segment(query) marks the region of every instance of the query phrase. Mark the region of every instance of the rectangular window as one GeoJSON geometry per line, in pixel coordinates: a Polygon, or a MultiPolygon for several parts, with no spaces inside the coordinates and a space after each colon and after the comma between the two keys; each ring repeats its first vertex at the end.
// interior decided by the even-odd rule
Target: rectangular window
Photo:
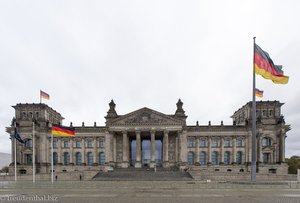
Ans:
{"type": "Polygon", "coordinates": [[[75,143],[75,147],[77,148],[81,148],[81,141],[80,140],[76,140],[75,143]]]}
{"type": "Polygon", "coordinates": [[[69,141],[64,141],[63,144],[64,149],[65,148],[69,148],[69,141]]]}
{"type": "Polygon", "coordinates": [[[273,115],[273,110],[270,109],[269,112],[269,117],[272,117],[273,115]]]}
{"type": "Polygon", "coordinates": [[[104,139],[100,139],[99,142],[99,148],[104,148],[105,144],[104,139]]]}
{"type": "Polygon", "coordinates": [[[271,154],[269,153],[263,153],[263,162],[264,164],[268,164],[271,163],[271,154]]]}
{"type": "Polygon", "coordinates": [[[206,147],[206,139],[200,139],[200,147],[206,147]]]}
{"type": "Polygon", "coordinates": [[[86,145],[87,148],[92,148],[93,147],[92,144],[92,140],[87,140],[86,145]]]}
{"type": "Polygon", "coordinates": [[[57,140],[53,140],[53,148],[57,148],[57,140]]]}
{"type": "Polygon", "coordinates": [[[220,139],[218,138],[212,138],[211,142],[212,140],[211,146],[214,147],[219,147],[220,145],[220,139]]]}
{"type": "Polygon", "coordinates": [[[230,138],[225,138],[224,143],[225,148],[226,147],[230,147],[231,146],[231,142],[230,138]]]}
{"type": "Polygon", "coordinates": [[[239,137],[236,141],[236,146],[238,147],[242,147],[243,145],[243,140],[240,138],[239,137]]]}
{"type": "Polygon", "coordinates": [[[195,138],[191,137],[190,136],[187,140],[187,146],[190,147],[195,147],[195,138]]]}
{"type": "Polygon", "coordinates": [[[27,165],[32,164],[32,154],[27,154],[25,155],[26,163],[27,164],[29,164],[27,165]]]}

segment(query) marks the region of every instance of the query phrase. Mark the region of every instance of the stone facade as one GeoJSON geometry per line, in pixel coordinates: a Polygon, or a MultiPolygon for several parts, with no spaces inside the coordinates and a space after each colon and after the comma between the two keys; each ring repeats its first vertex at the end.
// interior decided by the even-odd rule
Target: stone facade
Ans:
{"type": "MultiPolygon", "coordinates": [[[[249,172],[251,168],[251,122],[251,102],[249,102],[232,115],[233,125],[213,125],[209,124],[204,126],[198,124],[194,125],[186,125],[187,117],[183,108],[183,103],[179,99],[175,114],[169,115],[158,112],[148,108],[143,108],[124,115],[118,115],[115,109],[115,104],[112,100],[109,104],[109,110],[106,116],[106,126],[99,126],[95,123],[91,126],[74,126],[70,124],[75,130],[75,138],[54,136],[53,149],[54,171],[61,172],[99,170],[107,170],[111,168],[146,167],[152,168],[159,167],[167,168],[172,167],[183,169],[190,169],[212,173],[217,172],[249,172]]],[[[51,124],[61,124],[64,118],[57,112],[45,104],[17,104],[14,108],[18,131],[24,140],[25,144],[16,143],[17,147],[17,154],[18,173],[32,173],[32,149],[34,140],[36,173],[51,173],[51,124]]],[[[257,165],[258,173],[263,174],[275,173],[280,174],[287,174],[287,166],[285,162],[285,146],[286,132],[290,130],[290,126],[285,124],[281,111],[282,102],[276,101],[262,101],[257,103],[257,165]]],[[[12,148],[12,156],[14,160],[14,122],[6,129],[11,138],[12,148]]],[[[11,173],[13,173],[13,164],[11,164],[11,173]]]]}

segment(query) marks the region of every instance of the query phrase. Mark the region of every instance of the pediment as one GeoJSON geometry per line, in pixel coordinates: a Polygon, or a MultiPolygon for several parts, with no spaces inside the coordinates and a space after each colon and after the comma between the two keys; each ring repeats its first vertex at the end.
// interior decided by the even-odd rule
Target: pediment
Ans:
{"type": "Polygon", "coordinates": [[[158,126],[165,125],[183,125],[184,121],[181,120],[173,117],[153,110],[145,107],[136,111],[120,116],[119,117],[109,121],[107,123],[108,126],[143,126],[148,125],[146,126],[153,125],[158,126]]]}

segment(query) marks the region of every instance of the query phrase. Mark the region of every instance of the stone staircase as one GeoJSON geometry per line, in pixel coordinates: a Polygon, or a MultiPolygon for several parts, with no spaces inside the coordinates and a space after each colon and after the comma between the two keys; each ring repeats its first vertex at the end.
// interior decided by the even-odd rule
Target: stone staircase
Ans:
{"type": "Polygon", "coordinates": [[[137,181],[179,181],[181,180],[186,181],[191,180],[193,179],[191,175],[187,172],[185,171],[181,171],[177,168],[171,168],[167,169],[159,167],[158,167],[155,172],[154,169],[146,168],[135,168],[132,167],[124,169],[122,168],[117,168],[112,171],[105,172],[101,171],[96,175],[94,176],[93,180],[102,181],[110,180],[111,181],[115,180],[116,181],[124,180],[137,181]]]}

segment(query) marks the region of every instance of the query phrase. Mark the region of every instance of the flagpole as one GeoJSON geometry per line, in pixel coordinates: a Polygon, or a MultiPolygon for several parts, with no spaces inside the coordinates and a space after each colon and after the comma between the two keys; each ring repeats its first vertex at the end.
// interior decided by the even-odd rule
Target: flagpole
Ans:
{"type": "MultiPolygon", "coordinates": [[[[16,141],[18,140],[14,139],[13,138],[14,142],[14,166],[15,180],[16,183],[17,179],[17,165],[16,160],[17,156],[16,155],[17,151],[16,148],[17,146],[16,141]]],[[[16,120],[14,123],[14,127],[15,127],[14,131],[16,131],[16,120]]]]}
{"type": "Polygon", "coordinates": [[[54,171],[53,173],[54,168],[53,165],[54,165],[53,161],[54,163],[53,150],[53,135],[51,130],[51,181],[53,185],[54,175],[54,171]]]}
{"type": "Polygon", "coordinates": [[[255,40],[256,36],[252,39],[254,40],[253,53],[253,89],[252,94],[253,92],[252,103],[252,151],[251,170],[251,181],[254,182],[256,181],[256,149],[257,151],[256,146],[256,105],[255,90],[256,86],[255,69],[255,40]]]}
{"type": "Polygon", "coordinates": [[[32,123],[33,123],[32,141],[33,147],[33,155],[32,159],[33,169],[33,183],[35,183],[35,171],[36,173],[35,164],[35,122],[34,119],[32,123]]]}

